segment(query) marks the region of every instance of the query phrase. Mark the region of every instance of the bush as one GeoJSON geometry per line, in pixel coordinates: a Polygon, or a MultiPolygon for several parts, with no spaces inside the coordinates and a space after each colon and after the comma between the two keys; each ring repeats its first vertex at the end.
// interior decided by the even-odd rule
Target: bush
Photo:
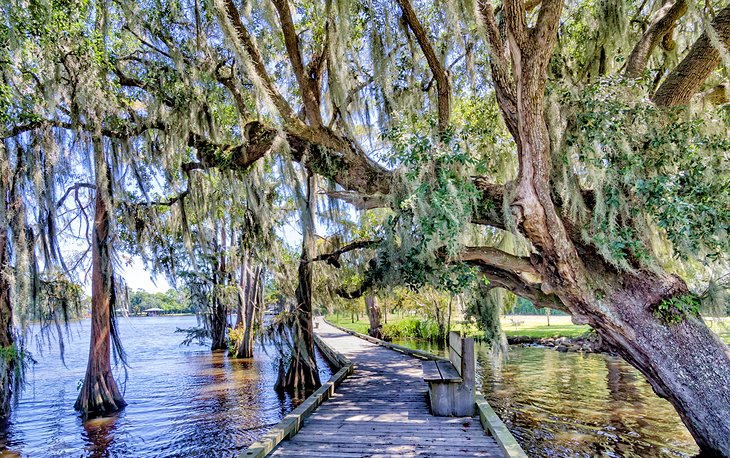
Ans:
{"type": "Polygon", "coordinates": [[[429,320],[423,320],[416,318],[410,317],[399,321],[385,324],[383,328],[383,333],[385,337],[390,339],[407,338],[418,338],[432,341],[436,341],[441,338],[438,325],[435,321],[429,320]]]}

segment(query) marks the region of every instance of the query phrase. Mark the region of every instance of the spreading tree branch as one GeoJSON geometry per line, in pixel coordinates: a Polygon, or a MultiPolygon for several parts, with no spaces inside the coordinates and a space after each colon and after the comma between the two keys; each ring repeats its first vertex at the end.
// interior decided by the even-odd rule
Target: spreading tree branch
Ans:
{"type": "Polygon", "coordinates": [[[361,240],[352,242],[332,252],[319,255],[311,259],[310,262],[323,261],[337,268],[341,267],[339,259],[342,254],[359,249],[371,248],[382,242],[379,240],[361,240]]]}
{"type": "Polygon", "coordinates": [[[254,76],[259,78],[268,94],[282,117],[289,122],[293,122],[296,118],[290,106],[276,88],[273,83],[267,71],[264,63],[253,38],[243,23],[237,8],[232,0],[224,0],[224,4],[227,18],[244,50],[248,55],[252,62],[253,69],[256,74],[254,76]]]}
{"type": "Polygon", "coordinates": [[[667,77],[656,92],[653,98],[656,105],[663,107],[670,107],[688,104],[691,99],[699,90],[706,80],[721,62],[721,52],[718,47],[723,47],[726,54],[730,45],[730,4],[719,12],[711,22],[712,33],[704,32],[695,42],[688,53],[682,61],[667,77]]]}
{"type": "Polygon", "coordinates": [[[299,41],[289,7],[288,0],[272,0],[279,16],[285,45],[294,74],[301,92],[304,105],[306,118],[313,126],[317,127],[322,125],[322,120],[317,95],[318,89],[315,85],[315,81],[309,78],[304,65],[300,50],[299,41]]]}
{"type": "Polygon", "coordinates": [[[498,104],[506,125],[511,134],[516,138],[518,134],[518,120],[515,84],[512,78],[507,52],[507,48],[496,21],[495,12],[489,0],[483,0],[478,2],[480,16],[485,29],[487,40],[490,50],[490,65],[492,72],[498,104]]]}
{"type": "Polygon", "coordinates": [[[418,43],[437,82],[438,104],[438,127],[440,132],[444,132],[448,126],[450,114],[450,95],[451,89],[446,71],[439,60],[423,26],[420,22],[409,0],[396,0],[403,12],[403,16],[410,29],[414,34],[418,43]]]}
{"type": "Polygon", "coordinates": [[[626,76],[634,78],[640,76],[645,69],[649,59],[656,46],[663,40],[666,35],[672,34],[678,20],[685,14],[688,9],[687,0],[675,0],[672,2],[668,2],[655,13],[651,23],[641,38],[634,47],[628,59],[625,72],[626,76]]]}

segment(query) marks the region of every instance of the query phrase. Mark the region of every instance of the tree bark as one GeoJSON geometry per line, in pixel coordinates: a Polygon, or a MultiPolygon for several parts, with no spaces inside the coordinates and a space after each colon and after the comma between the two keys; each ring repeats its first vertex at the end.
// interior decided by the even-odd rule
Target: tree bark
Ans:
{"type": "Polygon", "coordinates": [[[666,35],[673,33],[676,23],[686,12],[688,8],[686,0],[675,0],[672,2],[666,2],[664,6],[655,14],[649,26],[638,43],[636,44],[628,58],[625,74],[629,77],[638,77],[644,71],[653,51],[662,41],[666,35]]]}
{"type": "Polygon", "coordinates": [[[668,400],[675,408],[702,450],[710,456],[730,456],[730,353],[730,348],[708,328],[701,318],[688,315],[678,324],[667,324],[654,314],[655,308],[662,300],[686,293],[687,289],[683,281],[676,277],[649,273],[613,275],[603,269],[585,272],[603,280],[592,301],[572,301],[567,304],[575,322],[590,324],[604,340],[647,378],[657,395],[668,400]],[[609,295],[603,300],[595,300],[604,291],[609,295]]]}
{"type": "Polygon", "coordinates": [[[368,294],[364,298],[369,320],[369,327],[368,334],[372,337],[379,339],[383,338],[381,319],[381,310],[376,295],[372,291],[368,294]]]}
{"type": "Polygon", "coordinates": [[[9,258],[9,251],[8,228],[3,228],[0,234],[0,348],[8,352],[6,357],[0,359],[0,402],[0,422],[4,422],[10,414],[14,380],[15,359],[10,357],[14,348],[13,317],[10,276],[11,268],[9,258]]]}
{"type": "Polygon", "coordinates": [[[297,303],[292,324],[293,347],[291,361],[282,388],[290,391],[307,390],[319,387],[321,383],[314,353],[314,336],[312,316],[312,296],[313,258],[315,237],[314,214],[316,206],[316,198],[314,182],[314,176],[310,173],[307,179],[306,190],[305,208],[302,215],[303,238],[302,243],[302,250],[298,272],[298,284],[295,293],[297,303]]]}
{"type": "Polygon", "coordinates": [[[113,272],[112,252],[110,240],[111,183],[101,141],[95,139],[94,146],[96,184],[95,213],[92,241],[92,286],[91,309],[91,336],[88,363],[84,381],[74,407],[88,417],[105,415],[122,409],[126,404],[113,376],[111,368],[111,337],[116,299],[113,272]]]}
{"type": "Polygon", "coordinates": [[[653,98],[654,102],[659,106],[669,107],[681,105],[686,105],[699,90],[706,80],[722,61],[721,54],[716,45],[724,46],[726,53],[730,45],[730,4],[719,12],[710,25],[716,34],[717,42],[705,32],[695,42],[687,55],[660,86],[653,98]]]}
{"type": "Polygon", "coordinates": [[[211,350],[214,351],[227,349],[226,333],[227,325],[227,307],[215,293],[212,302],[211,333],[211,350]]]}
{"type": "Polygon", "coordinates": [[[256,311],[259,300],[258,285],[261,268],[257,267],[252,275],[249,266],[249,256],[246,252],[243,264],[239,289],[239,321],[236,326],[242,334],[238,337],[241,339],[235,343],[235,356],[238,358],[249,358],[253,357],[254,351],[254,339],[257,316],[256,311]]]}

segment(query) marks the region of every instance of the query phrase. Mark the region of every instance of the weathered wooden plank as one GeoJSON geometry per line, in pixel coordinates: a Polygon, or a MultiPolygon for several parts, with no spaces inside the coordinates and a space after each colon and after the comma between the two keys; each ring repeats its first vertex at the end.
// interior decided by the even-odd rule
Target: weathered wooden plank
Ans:
{"type": "Polygon", "coordinates": [[[428,382],[433,381],[441,381],[442,379],[441,372],[440,372],[436,361],[423,361],[422,364],[423,377],[424,381],[428,382]]]}
{"type": "Polygon", "coordinates": [[[481,393],[477,393],[476,398],[476,403],[479,414],[480,420],[485,430],[489,430],[495,440],[502,450],[505,457],[510,458],[527,458],[527,456],[504,424],[499,418],[488,403],[481,393]]]}
{"type": "Polygon", "coordinates": [[[450,350],[449,356],[449,360],[450,362],[460,375],[461,375],[462,362],[462,359],[461,355],[455,352],[450,350]]]}
{"type": "Polygon", "coordinates": [[[451,331],[449,334],[449,345],[450,349],[457,353],[458,355],[462,355],[461,340],[461,336],[458,332],[451,331]]]}
{"type": "Polygon", "coordinates": [[[333,443],[329,444],[309,443],[296,443],[291,441],[284,444],[283,448],[288,446],[295,450],[300,446],[300,450],[307,450],[314,454],[322,455],[331,451],[342,451],[344,450],[358,452],[368,456],[375,453],[383,453],[390,454],[422,452],[438,452],[443,453],[448,450],[455,457],[474,456],[474,453],[487,453],[487,456],[501,457],[501,450],[497,447],[489,448],[485,448],[479,445],[461,445],[443,446],[421,445],[408,444],[406,445],[363,445],[352,443],[333,443]]]}
{"type": "MultiPolygon", "coordinates": [[[[486,447],[484,444],[476,443],[476,440],[469,438],[459,438],[451,437],[447,438],[416,436],[407,436],[381,435],[376,436],[368,435],[354,435],[344,436],[340,435],[330,436],[316,436],[307,434],[307,435],[296,436],[292,439],[292,443],[301,442],[335,444],[351,444],[355,443],[361,445],[390,445],[445,446],[486,447]]],[[[498,445],[492,445],[490,448],[499,449],[498,445]]]]}
{"type": "Polygon", "coordinates": [[[442,380],[445,382],[462,383],[462,378],[460,374],[450,362],[444,362],[440,361],[435,363],[437,366],[441,375],[442,380]]]}

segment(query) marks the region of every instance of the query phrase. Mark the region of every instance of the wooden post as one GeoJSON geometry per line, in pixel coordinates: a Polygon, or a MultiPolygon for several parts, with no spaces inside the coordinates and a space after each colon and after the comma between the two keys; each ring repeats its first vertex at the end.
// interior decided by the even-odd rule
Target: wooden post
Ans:
{"type": "Polygon", "coordinates": [[[459,416],[472,416],[474,412],[475,380],[475,365],[474,342],[473,338],[461,338],[460,341],[462,351],[461,358],[461,366],[457,368],[461,375],[463,382],[457,385],[455,392],[454,405],[454,415],[459,416]]]}

